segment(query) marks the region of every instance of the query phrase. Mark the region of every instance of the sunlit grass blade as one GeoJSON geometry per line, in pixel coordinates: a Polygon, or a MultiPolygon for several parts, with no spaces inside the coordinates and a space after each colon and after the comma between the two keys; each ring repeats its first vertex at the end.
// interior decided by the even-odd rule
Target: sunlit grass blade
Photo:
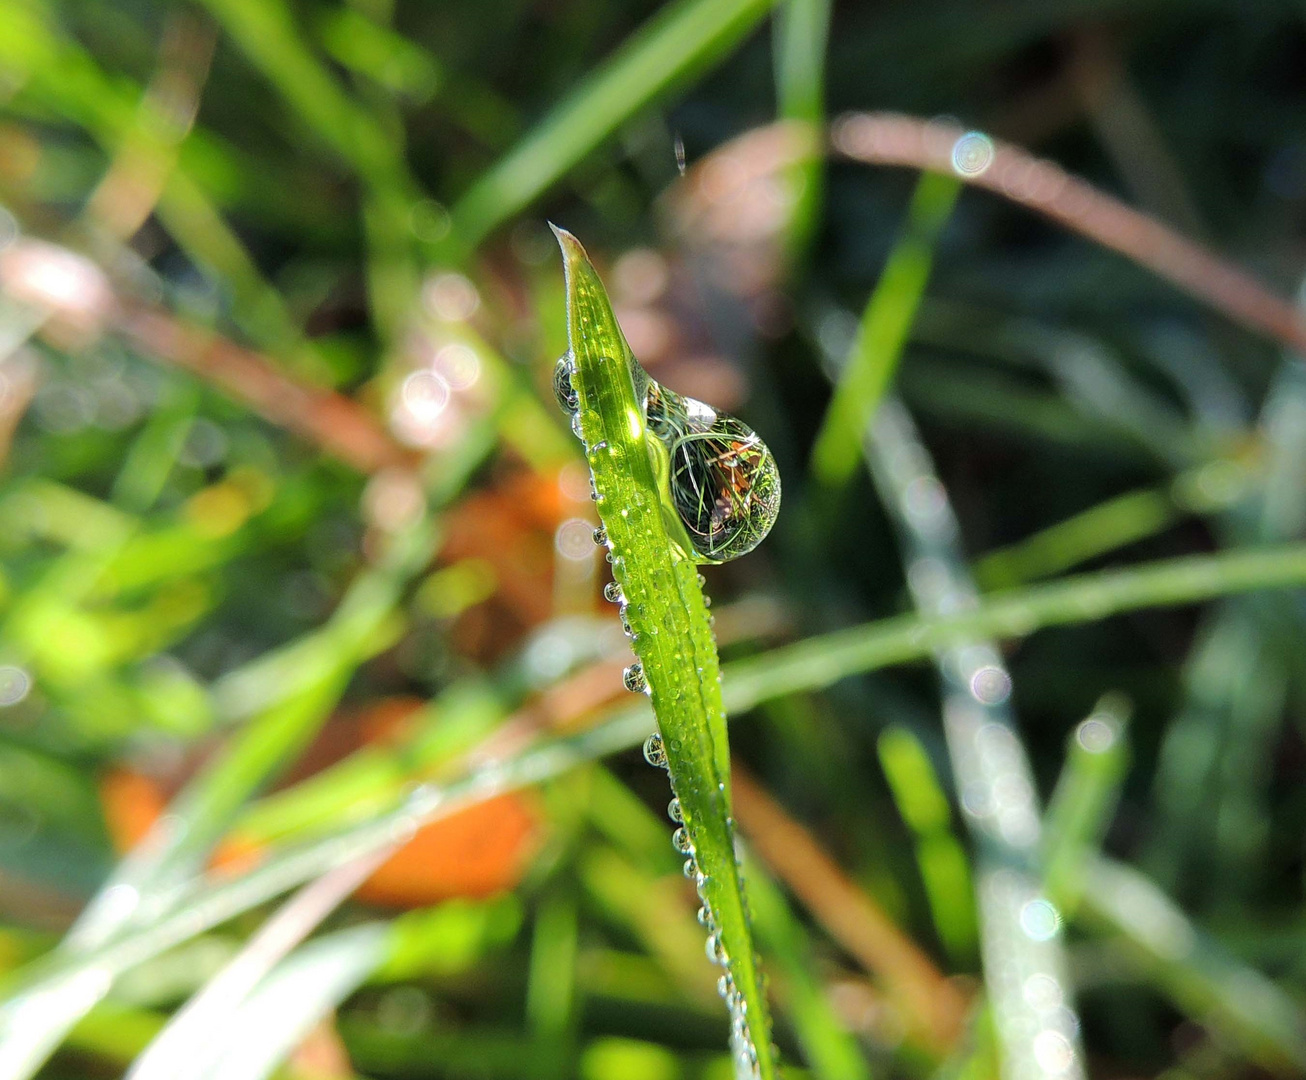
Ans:
{"type": "Polygon", "coordinates": [[[89,906],[63,947],[80,952],[95,948],[117,933],[127,921],[152,918],[169,906],[168,892],[194,873],[246,801],[307,741],[328,715],[358,663],[376,647],[375,637],[392,614],[401,587],[427,559],[432,538],[422,525],[396,542],[386,561],[360,576],[328,625],[313,636],[314,648],[296,651],[302,662],[261,694],[249,689],[245,695],[263,703],[259,712],[182,793],[149,838],[124,861],[89,906]]]}
{"type": "MultiPolygon", "coordinates": [[[[265,1007],[288,971],[301,967],[303,953],[321,954],[322,941],[300,950],[300,963],[285,957],[378,866],[391,851],[384,849],[335,868],[300,889],[250,937],[234,957],[179,1010],[128,1071],[126,1080],[203,1080],[212,1074],[263,1076],[303,1035],[287,1009],[252,1025],[264,1035],[250,1039],[251,1020],[264,1013],[248,1011],[265,1007]],[[236,1056],[240,1064],[219,1066],[224,1058],[236,1056]],[[262,1061],[262,1071],[253,1063],[262,1061]]],[[[337,1002],[337,983],[343,981],[345,993],[385,958],[377,940],[382,934],[372,934],[366,962],[347,964],[333,977],[326,971],[316,971],[315,989],[306,995],[299,984],[299,1009],[310,1023],[337,1002]]]]}
{"type": "Polygon", "coordinates": [[[1299,1076],[1306,1070],[1306,1016],[1299,1003],[1262,973],[1239,962],[1204,934],[1164,892],[1143,874],[1126,865],[1100,857],[1091,860],[1084,874],[1084,885],[1079,905],[1081,923],[1120,937],[1121,948],[1138,963],[1140,972],[1191,1016],[1217,1027],[1255,1060],[1280,1076],[1299,1076]]]}
{"type": "Polygon", "coordinates": [[[730,664],[727,670],[726,704],[731,711],[740,711],[770,698],[829,685],[856,673],[928,656],[932,651],[975,638],[1021,638],[1047,627],[1089,622],[1144,608],[1191,605],[1229,594],[1296,587],[1306,582],[1306,544],[1288,544],[1156,561],[1122,569],[1072,575],[1046,584],[991,593],[972,610],[939,617],[898,616],[822,635],[730,664]]]}
{"type": "Polygon", "coordinates": [[[958,966],[974,960],[977,947],[973,881],[968,857],[952,828],[950,806],[934,767],[919,739],[904,726],[894,725],[883,730],[877,742],[878,755],[900,815],[915,835],[916,858],[937,934],[946,951],[958,966]]]}
{"type": "Polygon", "coordinates": [[[1010,545],[981,556],[974,567],[977,580],[986,590],[1009,587],[1063,572],[1087,561],[1162,532],[1188,514],[1229,510],[1254,492],[1257,472],[1238,461],[1222,459],[1182,472],[1167,487],[1139,489],[1108,499],[1010,545]]]}
{"type": "Polygon", "coordinates": [[[627,671],[628,687],[649,690],[660,733],[649,742],[648,759],[668,768],[683,828],[676,832],[677,845],[687,857],[685,871],[695,882],[704,905],[708,959],[726,969],[719,984],[731,1016],[731,1047],[738,1075],[772,1080],[777,1071],[767,1000],[753,945],[741,875],[735,852],[729,781],[730,764],[716,648],[696,566],[684,546],[684,524],[673,541],[667,523],[678,513],[658,476],[655,441],[634,383],[638,365],[615,319],[604,287],[580,244],[569,233],[555,229],[562,249],[567,287],[569,354],[564,371],[575,394],[579,432],[584,442],[619,597],[639,663],[627,671]]]}
{"type": "Polygon", "coordinates": [[[1052,899],[1069,919],[1074,917],[1082,893],[1084,873],[1090,859],[1096,857],[1116,807],[1129,758],[1125,728],[1131,709],[1129,702],[1114,693],[1101,699],[1087,718],[1078,725],[1069,741],[1066,758],[1045,816],[1042,849],[1045,887],[1052,899]]]}
{"type": "Polygon", "coordinates": [[[841,488],[858,469],[862,433],[891,384],[928,279],[933,260],[934,247],[960,193],[960,183],[952,178],[926,173],[917,183],[902,230],[862,315],[853,349],[838,377],[834,393],[813,445],[810,470],[817,481],[827,488],[841,488]]]}
{"type": "Polygon", "coordinates": [[[179,1080],[262,1080],[275,1074],[279,1065],[325,1017],[386,961],[394,940],[393,927],[378,923],[364,923],[313,940],[290,955],[267,976],[233,1014],[221,1030],[210,1033],[216,1037],[216,1053],[188,1060],[173,1075],[179,1080]]]}
{"type": "MultiPolygon", "coordinates": [[[[1038,1077],[1052,1071],[1069,1078],[1085,1075],[1079,1031],[1059,933],[1060,917],[1045,895],[1039,870],[1040,811],[1033,773],[1009,700],[1012,682],[994,643],[980,637],[954,642],[936,653],[935,662],[943,688],[943,728],[963,819],[975,843],[976,896],[985,991],[996,1031],[1002,1076],[1008,1080],[1038,1077]],[[1042,995],[1029,994],[1030,985],[1046,988],[1042,995]]],[[[864,435],[866,459],[881,499],[898,529],[905,575],[917,610],[933,616],[973,606],[978,595],[962,554],[958,523],[907,411],[893,399],[882,405],[864,435]]]]}
{"type": "MultiPolygon", "coordinates": [[[[825,122],[825,71],[832,0],[789,0],[778,9],[775,20],[774,47],[779,118],[808,125],[813,131],[822,130],[825,122]]],[[[794,207],[787,226],[786,247],[791,264],[806,256],[819,220],[823,202],[825,173],[825,157],[818,143],[807,148],[801,160],[787,170],[786,181],[796,187],[794,207]]]]}
{"type": "Polygon", "coordinates": [[[643,108],[728,54],[765,16],[775,0],[677,0],[663,8],[611,58],[591,74],[530,131],[526,137],[486,173],[456,202],[452,210],[455,242],[472,249],[498,226],[518,214],[643,108]]]}

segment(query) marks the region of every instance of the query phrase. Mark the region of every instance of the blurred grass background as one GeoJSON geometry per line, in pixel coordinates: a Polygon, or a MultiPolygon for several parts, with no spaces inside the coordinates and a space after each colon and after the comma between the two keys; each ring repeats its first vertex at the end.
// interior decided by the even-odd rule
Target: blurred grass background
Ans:
{"type": "Polygon", "coordinates": [[[786,502],[772,539],[742,562],[706,570],[726,672],[756,934],[792,1074],[824,1078],[1306,1075],[1306,922],[1303,918],[1306,571],[1306,324],[1289,309],[1306,255],[1306,21],[1293,5],[1065,2],[829,4],[828,0],[508,3],[0,1],[0,1077],[555,1077],[724,1080],[727,1026],[663,813],[666,782],[635,750],[653,719],[620,689],[628,650],[604,587],[584,466],[548,385],[565,338],[560,263],[545,219],[575,231],[605,275],[631,345],[657,380],[746,418],[779,458],[786,502]],[[1251,319],[1218,264],[1197,263],[1187,293],[1094,240],[1091,214],[1067,229],[1018,205],[1025,173],[969,187],[1005,161],[988,136],[1027,148],[1138,210],[1125,241],[1184,235],[1255,276],[1251,319]],[[957,175],[867,165],[845,121],[827,154],[827,121],[855,109],[938,142],[957,175]]]}

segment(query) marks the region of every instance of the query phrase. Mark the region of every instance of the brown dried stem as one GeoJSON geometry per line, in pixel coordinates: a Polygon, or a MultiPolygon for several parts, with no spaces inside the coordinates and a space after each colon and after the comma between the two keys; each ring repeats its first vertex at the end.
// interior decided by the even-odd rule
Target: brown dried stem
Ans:
{"type": "Polygon", "coordinates": [[[806,828],[793,819],[736,760],[732,765],[735,816],[755,853],[780,878],[834,939],[871,974],[877,976],[903,1013],[909,1029],[926,1039],[934,1050],[944,1053],[952,1047],[961,1030],[967,1008],[965,996],[867,894],[856,886],[806,828]]]}
{"type": "Polygon", "coordinates": [[[262,355],[240,347],[213,332],[191,327],[157,309],[125,305],[114,320],[113,328],[147,355],[187,370],[245,404],[266,419],[312,441],[343,462],[367,474],[386,467],[414,467],[418,456],[400,445],[367,409],[348,397],[297,382],[276,370],[262,355]]]}
{"type": "Polygon", "coordinates": [[[896,165],[947,174],[1011,200],[1133,260],[1247,328],[1300,351],[1306,351],[1306,323],[1293,306],[1244,271],[1153,218],[1130,207],[1051,163],[1009,144],[994,140],[992,155],[985,168],[968,171],[954,168],[953,151],[967,130],[959,126],[891,113],[854,113],[838,119],[831,131],[832,150],[848,158],[872,165],[896,165]]]}

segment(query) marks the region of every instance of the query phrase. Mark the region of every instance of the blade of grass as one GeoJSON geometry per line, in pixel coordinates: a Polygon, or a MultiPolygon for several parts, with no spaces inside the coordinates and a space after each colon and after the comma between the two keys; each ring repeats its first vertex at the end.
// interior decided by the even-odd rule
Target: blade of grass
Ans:
{"type": "MultiPolygon", "coordinates": [[[[82,128],[111,156],[137,128],[140,90],[103,72],[91,55],[47,23],[36,8],[7,4],[0,12],[0,65],[32,96],[82,128]]],[[[184,170],[174,168],[164,185],[156,208],[161,220],[194,261],[214,273],[234,293],[236,321],[258,341],[294,365],[305,366],[308,375],[320,375],[324,369],[305,344],[279,293],[264,279],[255,262],[194,178],[184,170]]]]}
{"type": "Polygon", "coordinates": [[[650,691],[660,734],[650,741],[649,760],[667,766],[682,815],[686,874],[694,879],[703,902],[709,959],[726,969],[719,985],[731,1015],[731,1045],[737,1076],[772,1080],[779,1069],[772,1043],[769,1012],[751,935],[743,884],[735,851],[729,780],[729,756],[717,654],[696,565],[676,547],[667,532],[663,494],[658,482],[642,402],[638,401],[632,371],[637,363],[617,323],[604,288],[578,240],[555,227],[565,266],[572,387],[578,395],[577,414],[612,563],[641,669],[630,669],[650,691]]]}
{"type": "Polygon", "coordinates": [[[451,256],[474,248],[494,229],[523,210],[643,108],[722,59],[763,19],[775,0],[680,0],[665,6],[612,56],[532,128],[530,133],[464,193],[452,208],[451,256]]]}
{"type": "Polygon", "coordinates": [[[1044,819],[1043,853],[1044,881],[1048,893],[1069,919],[1074,917],[1082,897],[1084,877],[1090,861],[1096,857],[1118,800],[1129,759],[1125,728],[1132,706],[1119,695],[1106,695],[1097,704],[1087,719],[1078,724],[1068,742],[1067,754],[1044,819]]]}
{"type": "Polygon", "coordinates": [[[419,271],[415,256],[415,238],[409,226],[411,212],[421,196],[421,189],[409,171],[394,132],[385,130],[372,113],[355,100],[305,44],[304,36],[296,29],[291,9],[279,0],[205,0],[207,6],[248,56],[317,136],[360,174],[367,188],[362,213],[368,239],[369,296],[378,329],[384,341],[394,342],[417,292],[419,271]]]}
{"type": "MultiPolygon", "coordinates": [[[[1161,822],[1148,846],[1146,864],[1165,888],[1194,886],[1205,901],[1236,902],[1259,881],[1269,836],[1267,796],[1273,748],[1282,719],[1290,666],[1302,624],[1294,606],[1230,600],[1209,618],[1183,671],[1184,705],[1164,734],[1152,791],[1161,822]],[[1208,873],[1212,863],[1224,872],[1208,873]]],[[[1255,491],[1241,514],[1223,514],[1223,531],[1235,540],[1279,540],[1300,534],[1303,518],[1300,495],[1303,441],[1299,426],[1306,399],[1306,362],[1289,354],[1275,376],[1258,424],[1266,454],[1261,490],[1255,491]]]]}
{"type": "MultiPolygon", "coordinates": [[[[361,660],[375,649],[376,636],[393,612],[403,585],[428,560],[432,535],[423,522],[395,542],[384,561],[358,578],[327,625],[291,653],[297,662],[290,674],[283,665],[273,667],[281,677],[275,690],[261,696],[248,689],[243,697],[266,701],[262,712],[190,782],[144,842],[121,863],[65,940],[63,947],[79,953],[95,949],[133,920],[150,919],[168,906],[168,892],[196,870],[250,796],[306,742],[325,719],[361,660]]],[[[264,658],[256,671],[267,671],[270,662],[264,658]]]]}
{"type": "Polygon", "coordinates": [[[526,999],[526,1019],[542,1051],[540,1076],[543,1080],[564,1075],[565,1063],[573,1057],[578,1009],[576,982],[577,974],[578,918],[577,901],[570,882],[558,881],[546,890],[537,905],[529,966],[526,999]],[[559,1067],[556,1071],[548,1068],[545,1062],[556,1062],[559,1067]]]}
{"type": "Polygon", "coordinates": [[[931,269],[934,247],[960,192],[960,183],[952,178],[926,173],[918,181],[900,234],[862,316],[854,346],[838,378],[835,391],[814,442],[810,464],[812,475],[824,488],[836,490],[844,486],[857,470],[861,457],[860,445],[863,431],[890,386],[931,269]]]}
{"type": "Polygon", "coordinates": [[[878,755],[901,817],[915,835],[917,862],[938,937],[954,963],[961,965],[974,961],[977,943],[973,883],[968,857],[953,831],[949,804],[933,765],[919,739],[905,726],[894,724],[883,731],[877,742],[878,755]]]}
{"type": "MultiPolygon", "coordinates": [[[[284,958],[394,851],[392,846],[336,867],[306,885],[269,918],[230,961],[178,1011],[127,1072],[125,1080],[200,1080],[210,1074],[215,1064],[229,1052],[235,1033],[240,1032],[241,1056],[248,1056],[256,1047],[265,1053],[270,1048],[250,1039],[240,1020],[252,1002],[276,993],[277,977],[268,977],[279,964],[284,978],[284,958]]],[[[324,1009],[335,1003],[334,983],[329,979],[299,1004],[324,1009]]],[[[263,1022],[263,1032],[277,1030],[279,1040],[298,1029],[280,1013],[273,1023],[263,1022]]],[[[370,965],[347,969],[353,977],[349,989],[380,962],[383,955],[374,947],[370,965]]],[[[289,1051],[295,1039],[273,1045],[289,1051]]]]}
{"type": "Polygon", "coordinates": [[[944,1055],[959,1033],[967,1005],[962,997],[927,957],[868,895],[855,885],[803,827],[793,820],[748,774],[736,765],[737,815],[754,852],[789,887],[828,932],[869,973],[881,981],[896,1002],[911,1035],[923,1041],[935,1055],[944,1055]]]}
{"type": "Polygon", "coordinates": [[[1175,903],[1146,876],[1126,865],[1100,857],[1089,861],[1079,908],[1082,924],[1120,937],[1122,946],[1136,959],[1148,980],[1162,989],[1185,1013],[1202,1023],[1215,1026],[1264,1067],[1282,1076],[1300,1076],[1306,1068],[1306,1019],[1297,1003],[1262,973],[1231,958],[1221,947],[1204,935],[1175,903]]]}
{"type": "MultiPolygon", "coordinates": [[[[825,126],[825,60],[831,16],[831,0],[787,0],[777,11],[774,31],[775,73],[780,119],[807,124],[815,133],[825,126]]],[[[809,249],[821,213],[825,168],[824,156],[815,145],[787,170],[786,180],[798,190],[785,239],[786,252],[791,266],[801,261],[809,249]]]]}
{"type": "Polygon", "coordinates": [[[1158,534],[1188,514],[1203,514],[1231,509],[1253,493],[1258,471],[1233,459],[1220,459],[1183,472],[1166,487],[1137,489],[1114,497],[1049,526],[1020,541],[982,556],[973,569],[979,584],[987,590],[1013,586],[1068,570],[1079,564],[1158,534]]]}
{"type": "Polygon", "coordinates": [[[850,675],[927,656],[935,650],[976,638],[1021,638],[1047,627],[1094,621],[1130,611],[1159,606],[1182,606],[1229,594],[1300,586],[1306,579],[1306,544],[1291,544],[1157,561],[1126,568],[1070,576],[1051,583],[989,594],[975,609],[943,616],[899,616],[822,635],[728,665],[727,705],[736,712],[771,698],[828,686],[850,675]]]}
{"type": "MultiPolygon", "coordinates": [[[[978,637],[953,643],[934,654],[943,690],[943,728],[963,819],[975,843],[976,892],[985,991],[996,1031],[1002,1076],[1008,1080],[1039,1077],[1051,1072],[1070,1078],[1084,1076],[1078,1021],[1065,978],[1066,963],[1058,933],[1060,918],[1043,893],[1037,866],[1041,824],[1033,773],[1009,701],[1011,681],[994,644],[978,637]],[[1028,993],[1030,984],[1048,987],[1042,998],[1028,993]]],[[[899,535],[905,574],[917,610],[932,616],[972,606],[979,598],[961,552],[959,528],[942,485],[905,409],[893,399],[886,401],[867,428],[863,444],[872,479],[899,535]]]]}

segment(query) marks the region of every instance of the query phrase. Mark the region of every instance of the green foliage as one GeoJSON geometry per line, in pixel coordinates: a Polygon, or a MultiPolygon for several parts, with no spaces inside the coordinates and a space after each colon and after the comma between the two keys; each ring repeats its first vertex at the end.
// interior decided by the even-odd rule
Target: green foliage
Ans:
{"type": "Polygon", "coordinates": [[[1160,1074],[1172,1080],[1306,1075],[1306,970],[1300,962],[1306,473],[1306,322],[1293,310],[1306,184],[1300,141],[1301,13],[1268,5],[1113,3],[837,5],[828,0],[506,3],[489,0],[205,0],[189,6],[92,0],[0,0],[0,1080],[97,1076],[303,1080],[552,1077],[726,1080],[738,1067],[705,938],[763,1073],[841,1080],[1160,1074]],[[551,364],[570,345],[584,455],[549,398],[551,364]],[[655,725],[684,821],[672,847],[665,784],[639,757],[655,725]],[[1002,155],[1003,138],[1085,178],[1124,206],[1002,155]],[[583,234],[594,263],[567,239],[568,295],[544,218],[583,234]],[[772,835],[750,818],[750,790],[765,795],[772,835]],[[846,124],[841,109],[903,109],[846,124]]]}

